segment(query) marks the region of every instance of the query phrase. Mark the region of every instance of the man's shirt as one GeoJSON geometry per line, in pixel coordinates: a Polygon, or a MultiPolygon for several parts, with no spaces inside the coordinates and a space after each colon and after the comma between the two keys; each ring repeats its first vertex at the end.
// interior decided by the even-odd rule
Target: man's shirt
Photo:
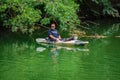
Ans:
{"type": "Polygon", "coordinates": [[[50,35],[51,35],[55,37],[55,38],[59,38],[59,34],[57,30],[55,28],[54,30],[50,29],[48,32],[48,35],[51,40],[50,35]]]}

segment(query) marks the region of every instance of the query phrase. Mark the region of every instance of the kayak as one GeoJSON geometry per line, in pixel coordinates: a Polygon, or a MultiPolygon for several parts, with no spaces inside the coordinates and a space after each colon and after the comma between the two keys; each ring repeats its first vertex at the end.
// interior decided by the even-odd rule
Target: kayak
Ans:
{"type": "Polygon", "coordinates": [[[56,41],[58,42],[53,41],[49,41],[44,38],[37,38],[36,41],[38,44],[45,43],[50,44],[48,43],[53,44],[61,44],[74,45],[85,45],[89,43],[88,41],[75,40],[63,41],[56,41]]]}

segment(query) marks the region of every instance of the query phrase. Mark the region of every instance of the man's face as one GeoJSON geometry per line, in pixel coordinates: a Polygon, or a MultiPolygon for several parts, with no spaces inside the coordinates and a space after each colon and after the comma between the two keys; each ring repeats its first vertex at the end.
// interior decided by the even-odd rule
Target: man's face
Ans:
{"type": "Polygon", "coordinates": [[[55,29],[55,24],[51,24],[51,29],[55,29]]]}

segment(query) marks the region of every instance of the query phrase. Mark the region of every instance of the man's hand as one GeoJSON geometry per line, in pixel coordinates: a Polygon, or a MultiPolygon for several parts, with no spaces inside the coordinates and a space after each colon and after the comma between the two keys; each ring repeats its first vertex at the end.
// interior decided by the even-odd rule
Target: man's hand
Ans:
{"type": "Polygon", "coordinates": [[[61,37],[59,34],[59,39],[60,41],[61,37]]]}
{"type": "Polygon", "coordinates": [[[60,39],[58,38],[56,38],[56,41],[60,41],[60,39]]]}
{"type": "Polygon", "coordinates": [[[51,38],[57,41],[60,41],[61,37],[59,35],[59,38],[56,38],[52,35],[50,35],[51,38]]]}

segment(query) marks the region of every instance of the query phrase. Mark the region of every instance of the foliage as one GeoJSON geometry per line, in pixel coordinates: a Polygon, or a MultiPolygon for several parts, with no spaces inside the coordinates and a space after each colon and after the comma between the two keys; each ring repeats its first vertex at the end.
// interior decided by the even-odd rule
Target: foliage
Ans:
{"type": "MultiPolygon", "coordinates": [[[[85,14],[85,13],[81,11],[81,7],[87,8],[86,7],[86,5],[80,5],[85,3],[90,6],[92,5],[91,2],[93,2],[99,8],[101,8],[102,6],[102,12],[98,13],[103,15],[105,15],[103,16],[110,15],[114,17],[120,17],[119,14],[118,10],[112,6],[111,1],[113,0],[0,0],[0,22],[2,22],[3,27],[5,27],[9,28],[14,32],[18,31],[18,30],[23,32],[24,33],[28,33],[26,32],[32,33],[35,29],[36,24],[38,24],[41,26],[39,27],[44,26],[48,27],[48,26],[52,20],[53,21],[56,22],[60,27],[61,30],[68,30],[73,29],[73,27],[79,26],[81,20],[79,19],[80,13],[85,14]]],[[[93,11],[94,15],[95,14],[99,12],[95,11],[96,7],[91,7],[84,10],[93,11]]],[[[87,14],[91,14],[91,12],[87,12],[87,14]]],[[[116,4],[116,5],[120,6],[117,4],[116,4]]],[[[101,11],[99,9],[97,10],[101,11]]]]}
{"type": "Polygon", "coordinates": [[[79,25],[79,21],[80,22],[76,13],[77,8],[78,10],[78,5],[72,0],[67,1],[65,0],[64,1],[58,0],[51,1],[49,0],[1,0],[0,7],[0,14],[1,14],[0,18],[3,22],[3,25],[7,27],[10,27],[13,32],[16,31],[20,30],[24,33],[26,32],[30,32],[34,31],[34,27],[36,23],[42,24],[41,25],[41,26],[50,24],[50,21],[53,20],[57,22],[60,22],[60,26],[62,30],[64,30],[70,27],[70,26],[74,26],[79,25]]]}
{"type": "Polygon", "coordinates": [[[46,2],[45,7],[45,11],[47,16],[42,20],[43,22],[41,23],[46,23],[47,25],[50,21],[48,20],[54,20],[56,22],[60,22],[60,27],[62,30],[66,30],[71,27],[79,25],[80,22],[76,13],[77,9],[78,11],[78,5],[72,0],[67,1],[69,0],[53,0],[55,1],[50,1],[46,2]]]}
{"type": "Polygon", "coordinates": [[[112,6],[110,0],[91,0],[94,2],[99,5],[103,5],[103,11],[102,11],[104,15],[106,15],[104,14],[110,15],[114,17],[120,17],[118,10],[113,7],[112,6]]]}
{"type": "Polygon", "coordinates": [[[30,0],[2,0],[2,2],[0,8],[0,14],[1,14],[0,18],[2,19],[4,26],[9,27],[10,27],[13,32],[18,30],[18,29],[22,31],[23,33],[27,32],[31,32],[33,31],[33,27],[35,23],[35,22],[39,21],[39,20],[41,17],[40,12],[41,14],[40,10],[36,9],[35,10],[33,4],[34,2],[30,0]]]}

